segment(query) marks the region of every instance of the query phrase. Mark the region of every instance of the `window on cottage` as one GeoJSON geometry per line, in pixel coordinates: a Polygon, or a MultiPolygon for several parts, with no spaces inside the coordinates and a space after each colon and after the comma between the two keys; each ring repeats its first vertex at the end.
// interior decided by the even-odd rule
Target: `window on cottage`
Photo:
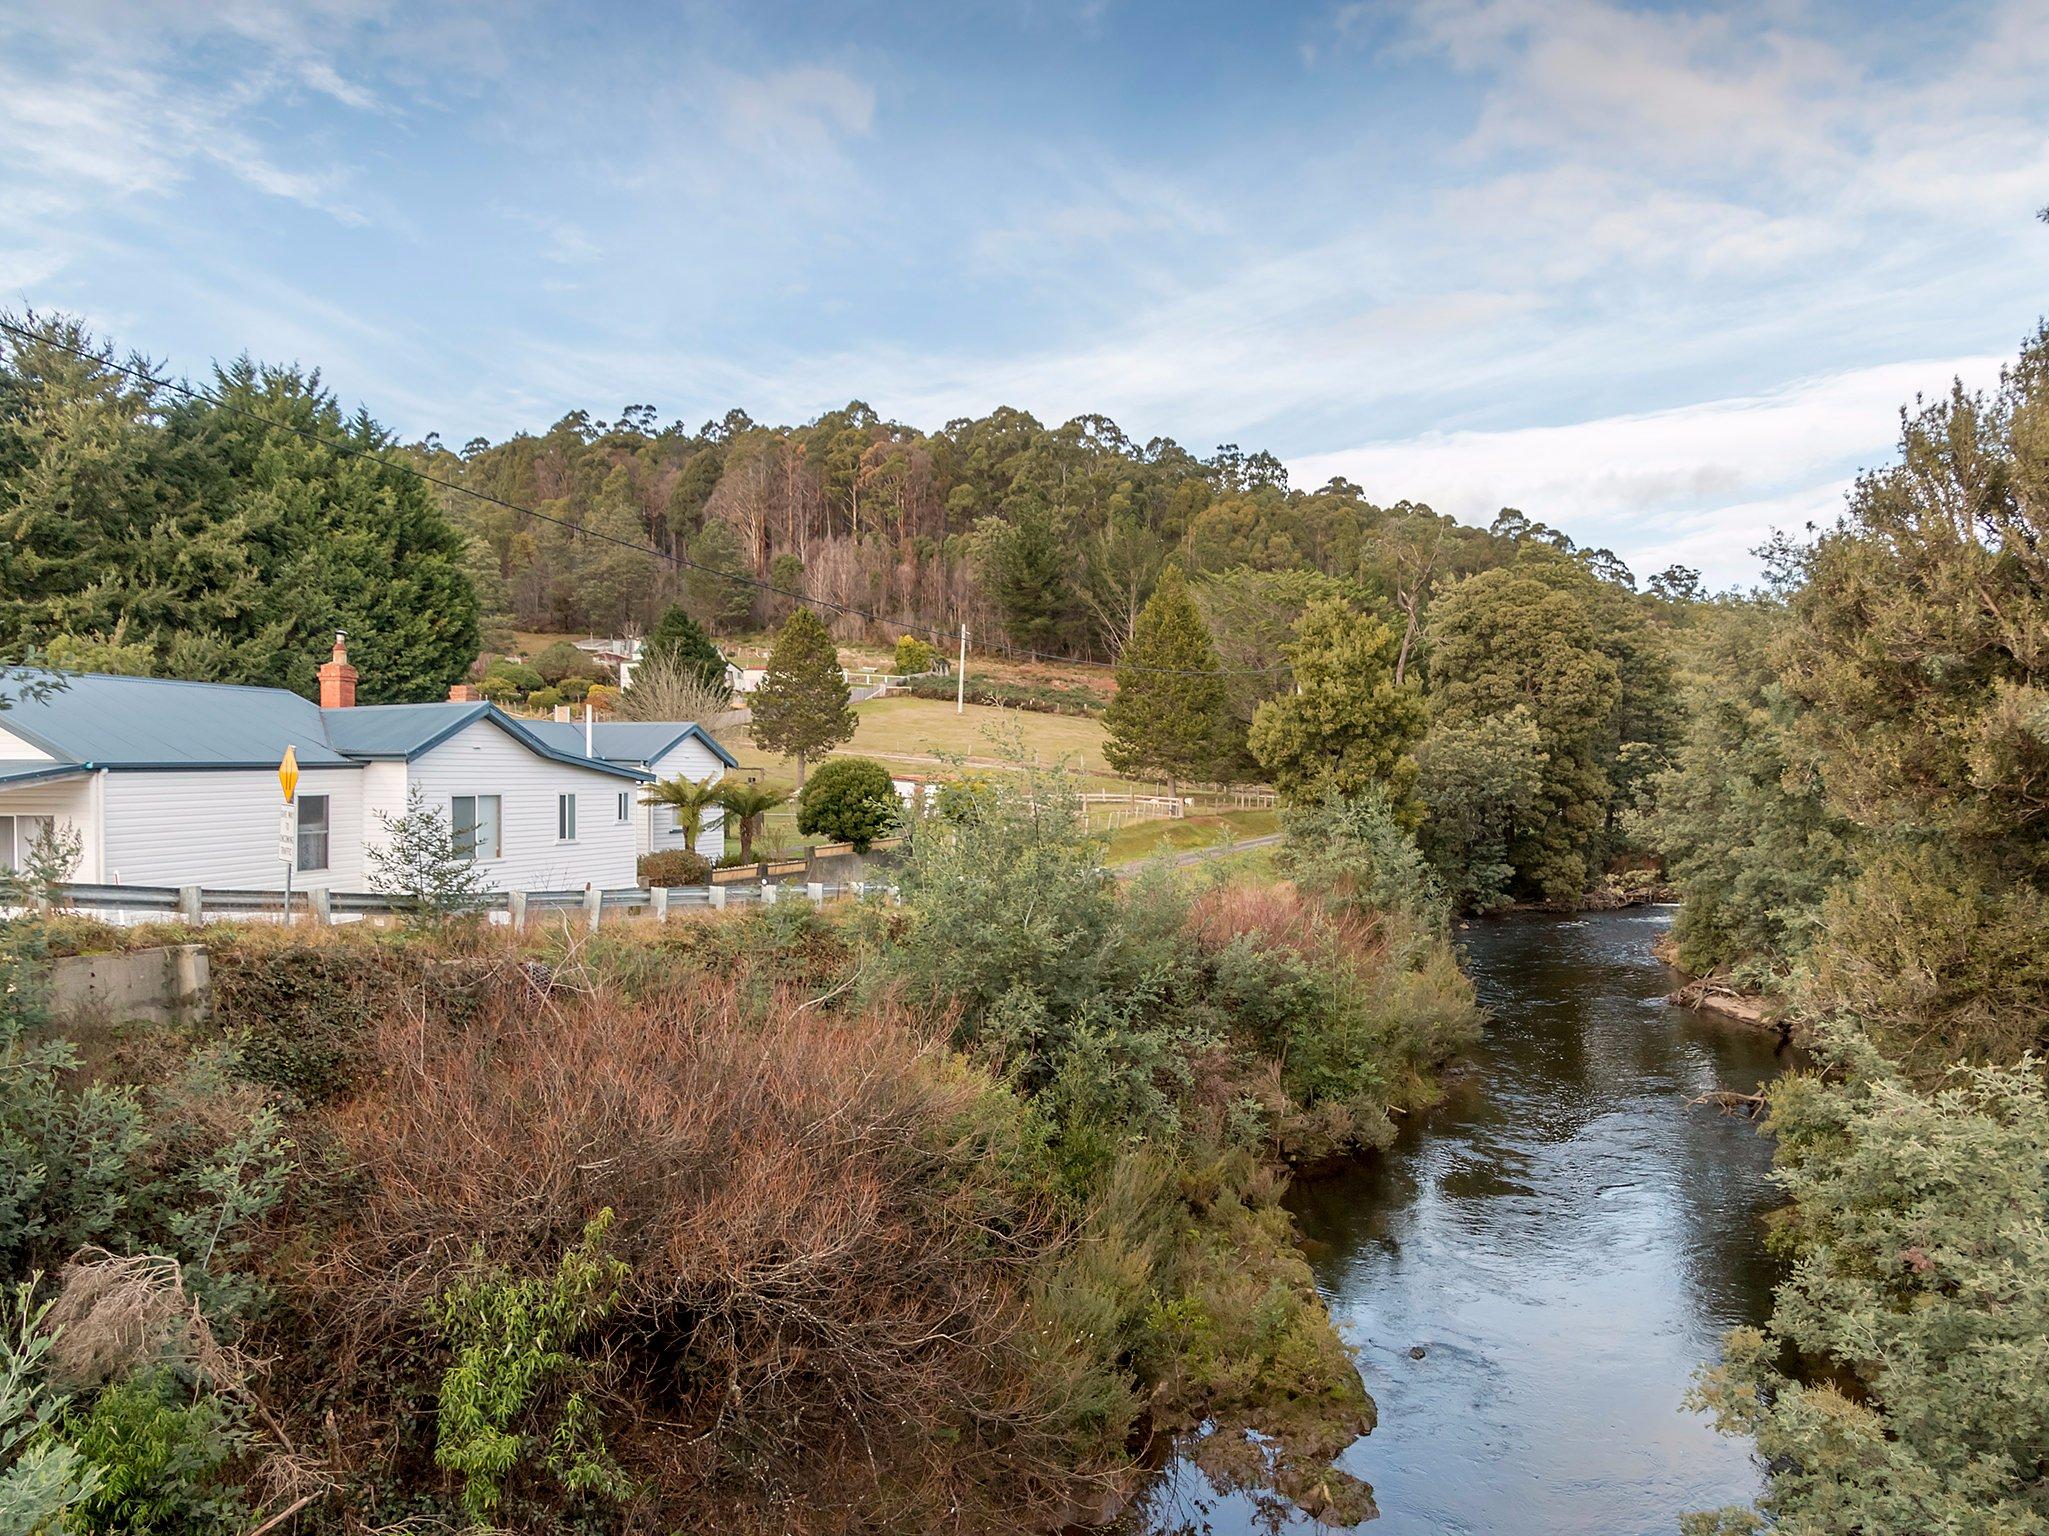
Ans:
{"type": "Polygon", "coordinates": [[[326,795],[299,795],[297,799],[297,826],[296,867],[302,871],[324,871],[329,867],[330,847],[330,797],[326,795]]]}
{"type": "Polygon", "coordinates": [[[620,792],[617,797],[617,820],[623,823],[629,821],[631,817],[631,792],[620,792]]]}
{"type": "Polygon", "coordinates": [[[502,798],[496,795],[454,796],[451,801],[451,829],[454,842],[474,861],[494,860],[502,855],[502,798]]]}
{"type": "Polygon", "coordinates": [[[558,795],[558,840],[566,842],[576,840],[576,796],[572,794],[558,795]]]}
{"type": "Polygon", "coordinates": [[[51,826],[53,817],[39,815],[0,815],[0,869],[19,868],[27,858],[32,847],[40,836],[51,826]]]}

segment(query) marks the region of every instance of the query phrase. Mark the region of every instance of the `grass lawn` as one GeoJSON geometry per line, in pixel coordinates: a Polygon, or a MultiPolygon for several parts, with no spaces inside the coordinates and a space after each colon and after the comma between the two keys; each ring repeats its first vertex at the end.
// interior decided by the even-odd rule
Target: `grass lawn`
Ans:
{"type": "MultiPolygon", "coordinates": [[[[873,757],[915,773],[932,774],[936,765],[905,760],[949,754],[994,761],[1009,756],[1008,741],[1020,742],[1024,751],[1048,765],[1071,754],[1091,777],[1105,773],[1102,760],[1103,729],[1097,720],[969,704],[959,716],[951,703],[895,695],[855,706],[860,723],[853,741],[838,752],[873,757]]],[[[754,745],[743,724],[721,732],[721,740],[746,768],[760,768],[778,782],[794,783],[794,761],[769,755],[754,745]]]]}
{"type": "MultiPolygon", "coordinates": [[[[1114,865],[1164,855],[1216,847],[1228,837],[1240,840],[1271,834],[1279,830],[1278,813],[1272,810],[1242,810],[1213,815],[1198,815],[1180,819],[1137,822],[1119,829],[1109,837],[1104,863],[1114,865]]],[[[1251,850],[1245,857],[1268,850],[1251,850]]]]}

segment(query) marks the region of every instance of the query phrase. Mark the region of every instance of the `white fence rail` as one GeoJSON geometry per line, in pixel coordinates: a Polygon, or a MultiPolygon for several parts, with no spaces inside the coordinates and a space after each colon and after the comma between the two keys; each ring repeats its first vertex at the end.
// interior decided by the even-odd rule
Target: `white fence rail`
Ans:
{"type": "MultiPolygon", "coordinates": [[[[897,888],[880,882],[764,881],[756,884],[478,893],[470,909],[518,928],[548,914],[581,920],[594,929],[604,917],[642,914],[662,919],[679,910],[810,900],[813,904],[841,898],[896,900],[897,888]]],[[[212,919],[251,918],[278,922],[287,915],[282,891],[116,885],[64,884],[30,905],[46,911],[73,911],[110,916],[116,922],[166,920],[197,924],[212,919]]],[[[292,894],[290,917],[324,923],[406,915],[414,909],[403,899],[384,894],[316,890],[292,894]]]]}

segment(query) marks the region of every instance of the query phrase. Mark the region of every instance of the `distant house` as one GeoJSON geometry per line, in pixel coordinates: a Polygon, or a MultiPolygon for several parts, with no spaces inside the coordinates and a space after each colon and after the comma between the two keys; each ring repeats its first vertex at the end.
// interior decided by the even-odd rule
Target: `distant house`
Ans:
{"type": "MultiPolygon", "coordinates": [[[[65,689],[0,711],[0,863],[17,863],[41,827],[53,818],[78,831],[84,848],[73,878],[83,882],[277,890],[280,886],[278,762],[290,745],[301,769],[293,820],[294,882],[298,888],[367,889],[369,852],[416,788],[471,845],[489,887],[530,890],[634,885],[636,855],[655,832],[638,801],[658,768],[585,748],[584,736],[514,719],[459,685],[448,702],[360,707],[354,704],[356,675],[339,636],[331,660],[320,668],[321,703],[278,689],[85,674],[67,676],[65,689]]],[[[655,763],[731,763],[707,732],[686,724],[633,728],[672,734],[655,763]]]]}

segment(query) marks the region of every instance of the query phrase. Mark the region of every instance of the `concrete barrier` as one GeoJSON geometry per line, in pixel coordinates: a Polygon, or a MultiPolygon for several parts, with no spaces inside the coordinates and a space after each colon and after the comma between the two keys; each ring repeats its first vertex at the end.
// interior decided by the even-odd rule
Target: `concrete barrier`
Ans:
{"type": "Polygon", "coordinates": [[[50,1008],[53,1022],[67,1026],[119,1025],[137,1020],[179,1026],[204,1020],[211,1007],[210,965],[205,948],[195,943],[119,952],[59,957],[51,961],[50,1008]]]}

